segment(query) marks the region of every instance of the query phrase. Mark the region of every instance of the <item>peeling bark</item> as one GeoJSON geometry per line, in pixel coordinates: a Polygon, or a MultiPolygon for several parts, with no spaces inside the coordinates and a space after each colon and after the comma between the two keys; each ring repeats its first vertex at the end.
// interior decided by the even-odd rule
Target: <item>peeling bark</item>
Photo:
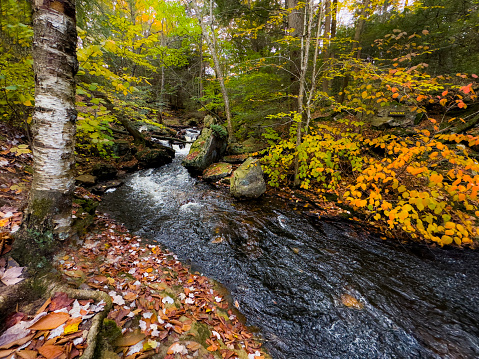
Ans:
{"type": "Polygon", "coordinates": [[[35,110],[33,116],[32,130],[33,140],[32,147],[34,172],[31,192],[25,218],[24,229],[39,233],[53,233],[53,238],[62,240],[71,236],[72,208],[72,196],[74,188],[73,168],[77,111],[75,107],[75,82],[74,77],[78,69],[76,53],[77,36],[75,14],[75,0],[33,0],[33,52],[35,79],[35,110]]]}

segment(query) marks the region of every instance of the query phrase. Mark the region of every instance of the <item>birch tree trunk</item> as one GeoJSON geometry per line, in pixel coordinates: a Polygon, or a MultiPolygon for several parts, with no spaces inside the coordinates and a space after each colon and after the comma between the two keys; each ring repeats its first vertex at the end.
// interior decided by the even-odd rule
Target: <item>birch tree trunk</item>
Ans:
{"type": "Polygon", "coordinates": [[[52,233],[54,239],[64,240],[71,235],[72,210],[72,195],[74,188],[73,170],[76,123],[77,113],[75,107],[75,82],[74,77],[78,69],[76,50],[77,37],[75,13],[75,0],[33,0],[33,52],[35,79],[35,108],[32,127],[33,137],[32,147],[34,172],[28,207],[25,214],[24,228],[32,233],[52,233]]]}

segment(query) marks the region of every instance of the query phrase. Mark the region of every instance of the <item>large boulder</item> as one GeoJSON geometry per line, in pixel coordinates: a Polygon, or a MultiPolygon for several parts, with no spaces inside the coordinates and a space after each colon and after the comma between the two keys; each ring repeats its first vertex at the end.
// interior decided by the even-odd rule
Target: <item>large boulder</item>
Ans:
{"type": "Polygon", "coordinates": [[[244,197],[249,198],[256,198],[262,195],[266,190],[266,185],[263,176],[263,171],[259,162],[260,161],[249,157],[233,174],[230,181],[230,193],[234,196],[238,198],[244,197]]]}
{"type": "Polygon", "coordinates": [[[202,173],[207,167],[216,162],[224,155],[227,147],[227,136],[226,131],[223,126],[216,124],[214,119],[210,116],[206,116],[204,121],[205,125],[199,137],[192,145],[189,153],[183,161],[182,164],[190,171],[194,173],[202,173]]]}
{"type": "Polygon", "coordinates": [[[203,175],[203,180],[208,181],[215,182],[223,178],[229,176],[232,172],[233,165],[232,167],[232,165],[228,163],[220,162],[221,163],[216,163],[209,166],[208,168],[204,170],[203,175]]]}
{"type": "Polygon", "coordinates": [[[175,155],[174,150],[168,147],[164,146],[158,146],[152,149],[147,149],[137,152],[135,156],[138,161],[139,165],[143,168],[154,168],[162,166],[166,164],[171,163],[175,155]]]}
{"type": "Polygon", "coordinates": [[[371,125],[375,127],[387,128],[396,127],[408,127],[414,125],[415,120],[417,116],[417,112],[410,111],[409,107],[397,104],[397,105],[388,106],[382,107],[378,110],[377,114],[371,120],[371,125]]]}

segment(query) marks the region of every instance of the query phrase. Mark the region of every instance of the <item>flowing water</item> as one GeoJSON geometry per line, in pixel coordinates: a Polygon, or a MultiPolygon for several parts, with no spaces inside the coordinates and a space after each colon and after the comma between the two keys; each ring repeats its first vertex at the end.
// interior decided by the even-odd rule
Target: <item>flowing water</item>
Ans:
{"type": "Polygon", "coordinates": [[[195,269],[221,282],[238,302],[248,324],[258,327],[273,358],[475,358],[479,357],[479,254],[469,251],[428,249],[420,246],[404,246],[380,239],[345,222],[311,219],[288,208],[284,202],[268,198],[257,201],[242,202],[232,199],[227,192],[215,189],[191,177],[180,164],[188,149],[178,150],[175,162],[161,168],[137,172],[129,177],[124,186],[104,197],[102,207],[137,234],[155,240],[177,254],[181,260],[192,264],[195,269]],[[347,293],[364,305],[363,309],[348,308],[340,300],[347,293]]]}

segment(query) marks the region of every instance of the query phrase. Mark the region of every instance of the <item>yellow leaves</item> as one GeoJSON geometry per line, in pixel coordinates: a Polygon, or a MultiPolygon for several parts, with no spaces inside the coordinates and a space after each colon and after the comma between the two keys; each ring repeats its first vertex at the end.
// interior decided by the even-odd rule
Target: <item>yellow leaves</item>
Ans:
{"type": "Polygon", "coordinates": [[[363,91],[361,95],[363,99],[366,99],[368,96],[368,92],[367,91],[363,91]]]}
{"type": "Polygon", "coordinates": [[[447,103],[447,99],[441,99],[439,102],[441,106],[445,106],[447,103]]]}

